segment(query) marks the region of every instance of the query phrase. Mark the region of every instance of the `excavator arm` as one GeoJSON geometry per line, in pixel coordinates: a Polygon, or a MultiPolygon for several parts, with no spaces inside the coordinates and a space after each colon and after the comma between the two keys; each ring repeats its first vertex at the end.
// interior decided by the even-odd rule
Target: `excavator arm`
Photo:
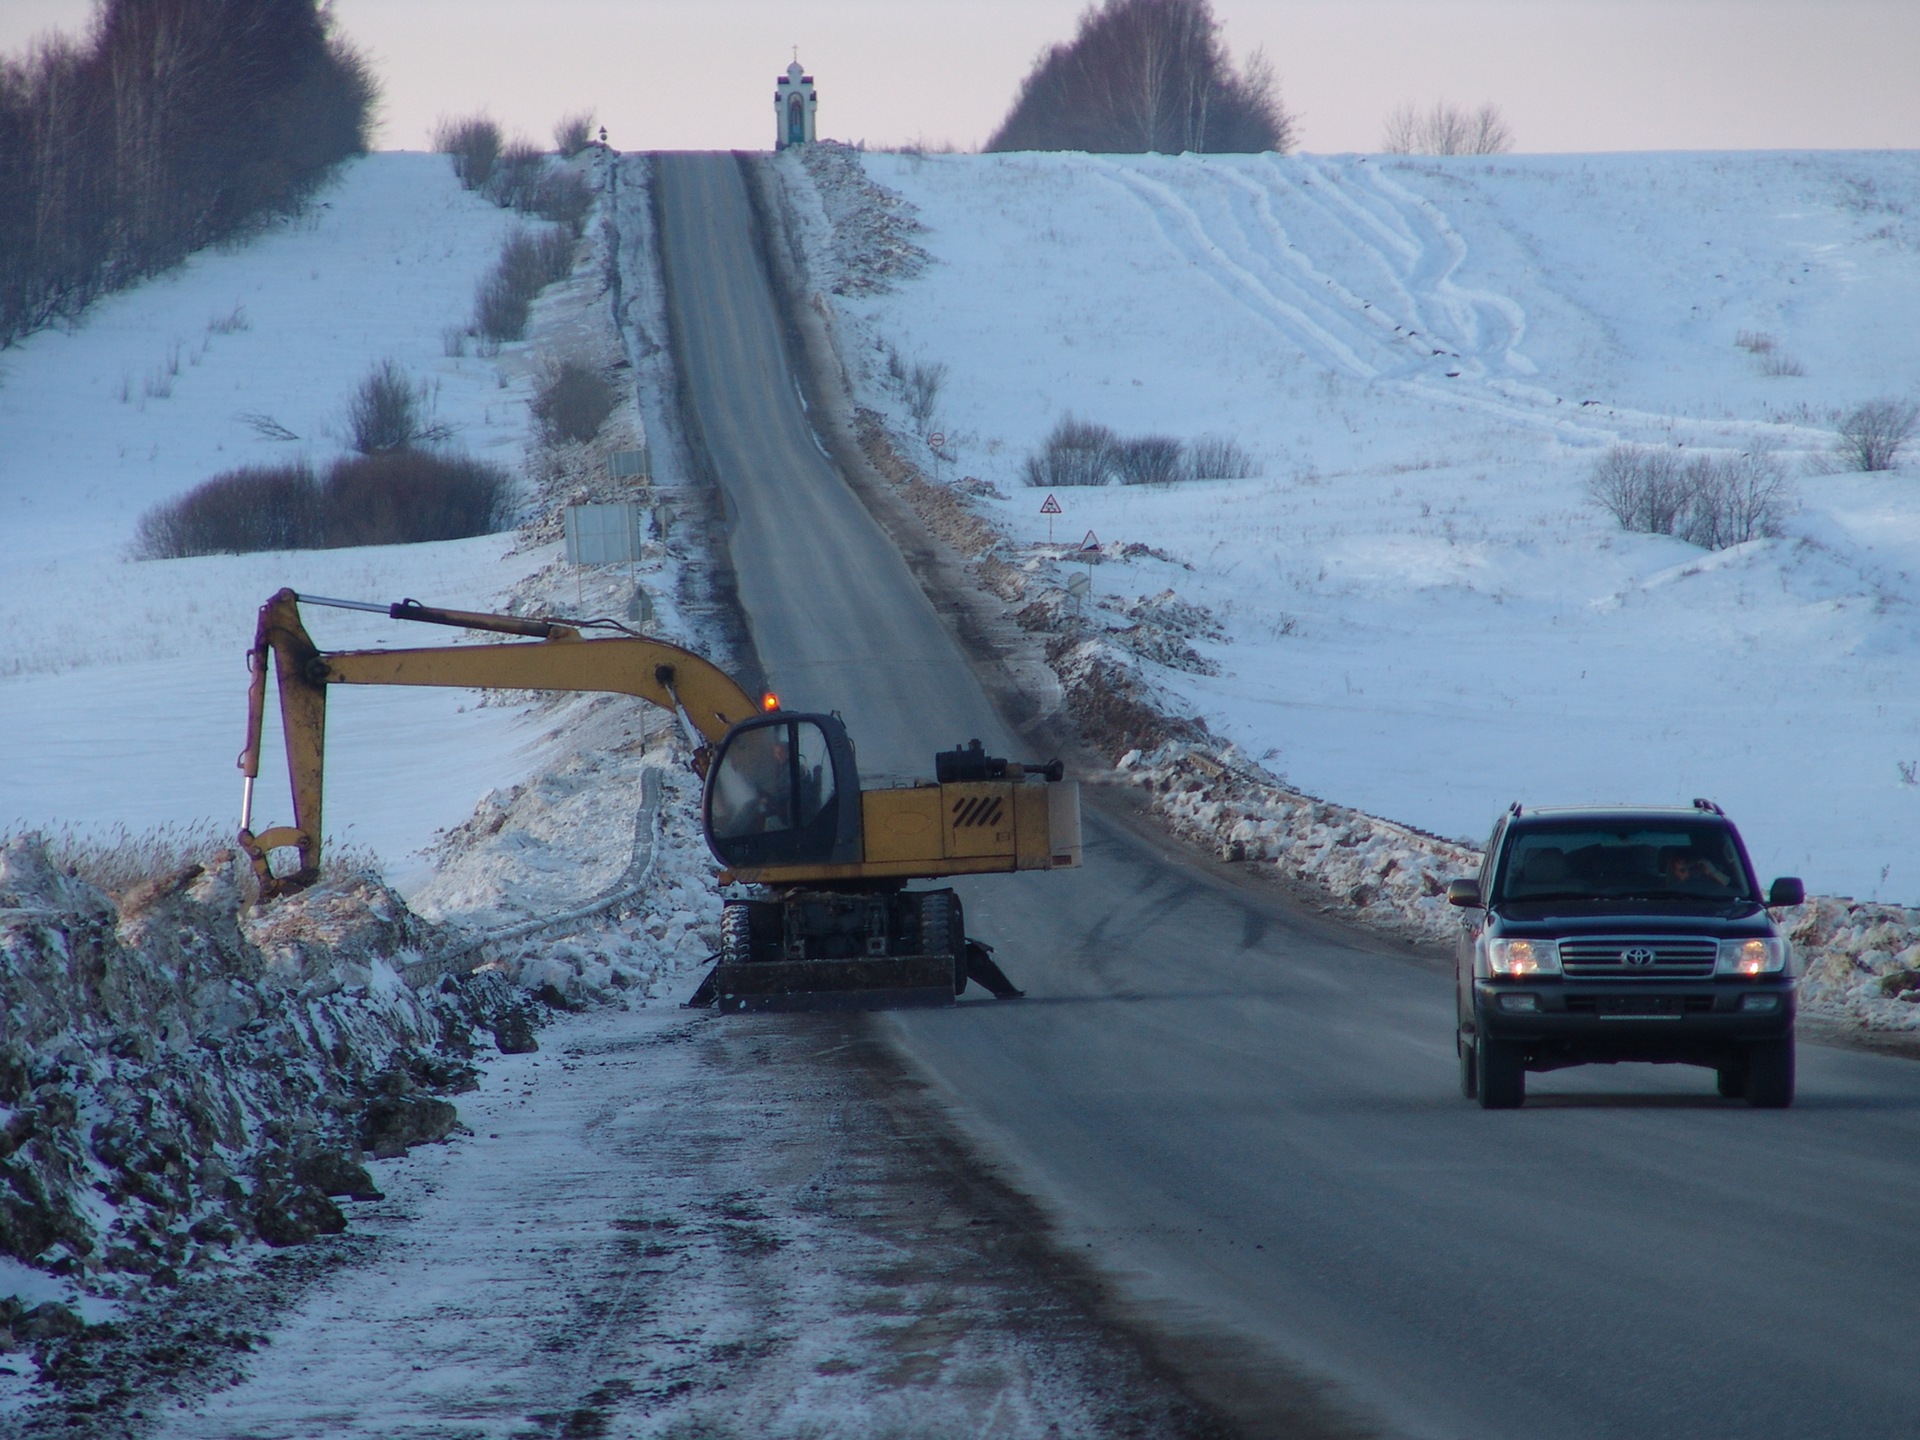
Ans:
{"type": "Polygon", "coordinates": [[[410,601],[384,606],[307,597],[310,602],[383,613],[395,618],[524,636],[516,642],[410,649],[321,652],[301,622],[298,593],[284,588],[261,607],[250,662],[247,742],[237,762],[244,776],[240,845],[251,859],[265,898],[312,883],[320,864],[327,687],[333,683],[610,692],[636,695],[676,714],[695,745],[694,767],[704,777],[711,748],[733,726],[761,709],[731,677],[706,659],[672,644],[628,633],[615,638],[583,639],[581,622],[435,609],[410,601]],[[293,800],[293,825],[252,832],[252,790],[258,774],[269,669],[277,684],[293,800]],[[276,878],[269,864],[270,852],[284,847],[298,850],[299,866],[293,873],[276,878]]]}

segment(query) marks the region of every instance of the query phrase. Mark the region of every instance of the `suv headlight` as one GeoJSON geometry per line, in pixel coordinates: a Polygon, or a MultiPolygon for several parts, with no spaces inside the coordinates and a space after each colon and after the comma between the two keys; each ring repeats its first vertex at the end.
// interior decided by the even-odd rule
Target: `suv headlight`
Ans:
{"type": "Polygon", "coordinates": [[[1487,943],[1488,968],[1491,974],[1497,976],[1526,977],[1561,974],[1561,964],[1557,942],[1549,940],[1493,939],[1487,943]]]}
{"type": "Polygon", "coordinates": [[[1719,941],[1716,974],[1751,976],[1783,972],[1786,968],[1788,957],[1788,943],[1781,937],[1744,939],[1724,939],[1719,941]]]}

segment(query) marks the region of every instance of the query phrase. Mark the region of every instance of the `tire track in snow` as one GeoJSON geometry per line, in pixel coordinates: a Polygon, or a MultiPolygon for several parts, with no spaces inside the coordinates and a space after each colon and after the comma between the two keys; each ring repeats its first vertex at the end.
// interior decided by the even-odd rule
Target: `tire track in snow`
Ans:
{"type": "Polygon", "coordinates": [[[1206,226],[1197,212],[1168,186],[1118,163],[1094,159],[1097,174],[1141,203],[1176,256],[1195,266],[1231,301],[1249,312],[1321,363],[1362,379],[1376,379],[1380,369],[1355,351],[1346,339],[1321,322],[1318,314],[1327,308],[1315,298],[1279,294],[1255,270],[1268,268],[1257,256],[1229,254],[1219,234],[1206,226]]]}
{"type": "Polygon", "coordinates": [[[1417,400],[1498,420],[1516,429],[1544,433],[1573,448],[1596,449],[1619,443],[1673,443],[1742,450],[1757,444],[1793,444],[1800,439],[1794,426],[1697,418],[1570,398],[1529,380],[1539,370],[1520,348],[1528,332],[1527,310],[1510,296],[1462,284],[1454,278],[1470,253],[1468,242],[1440,205],[1387,176],[1365,158],[1344,162],[1268,156],[1266,182],[1230,165],[1182,165],[1178,178],[1205,192],[1196,200],[1131,163],[1092,157],[1093,173],[1140,204],[1174,257],[1198,270],[1225,298],[1318,364],[1361,381],[1394,386],[1417,400]],[[1339,275],[1330,268],[1333,254],[1341,255],[1339,275]]]}

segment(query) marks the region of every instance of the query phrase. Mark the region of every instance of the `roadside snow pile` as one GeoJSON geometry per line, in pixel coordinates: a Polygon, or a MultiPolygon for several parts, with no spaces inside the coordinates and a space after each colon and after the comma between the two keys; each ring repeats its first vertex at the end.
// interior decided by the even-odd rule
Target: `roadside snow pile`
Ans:
{"type": "Polygon", "coordinates": [[[21,835],[0,850],[0,1105],[4,1111],[0,1252],[105,1295],[145,1276],[164,1286],[258,1242],[281,1247],[345,1228],[336,1197],[368,1198],[374,1191],[359,1154],[391,1155],[450,1134],[458,1117],[441,1095],[471,1088],[472,1029],[494,1024],[516,1001],[495,977],[424,997],[400,982],[395,968],[437,938],[393,893],[367,876],[323,883],[256,916],[243,898],[244,865],[231,851],[137,887],[120,901],[52,866],[39,836],[21,835]]]}
{"type": "Polygon", "coordinates": [[[1797,911],[1788,912],[1787,929],[1805,964],[1801,1007],[1869,1031],[1920,1032],[1920,910],[1827,897],[1815,897],[1797,911]]]}
{"type": "Polygon", "coordinates": [[[860,153],[841,143],[826,141],[790,150],[814,179],[817,201],[829,240],[828,253],[814,258],[834,295],[867,295],[884,293],[894,288],[895,282],[919,275],[930,259],[914,238],[926,230],[913,209],[896,193],[873,183],[865,173],[860,153]]]}
{"type": "Polygon", "coordinates": [[[1117,764],[1122,775],[1151,794],[1153,807],[1181,834],[1216,851],[1222,859],[1272,865],[1281,876],[1319,888],[1373,928],[1419,940],[1446,944],[1459,929],[1459,916],[1444,898],[1448,880],[1477,873],[1481,854],[1468,847],[1289,790],[1238,766],[1230,747],[1217,751],[1174,741],[1149,753],[1130,751],[1117,764]]]}

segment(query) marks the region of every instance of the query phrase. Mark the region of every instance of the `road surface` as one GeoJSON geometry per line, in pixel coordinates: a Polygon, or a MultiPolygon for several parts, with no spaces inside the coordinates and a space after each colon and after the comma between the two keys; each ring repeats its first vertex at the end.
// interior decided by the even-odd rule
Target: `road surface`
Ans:
{"type": "MultiPolygon", "coordinates": [[[[1000,878],[965,887],[970,932],[990,941],[1029,999],[888,1016],[877,1023],[943,1094],[958,1120],[1058,1217],[1064,1244],[1087,1246],[1143,1316],[1174,1336],[1200,1383],[1265,1433],[1332,1433],[1346,1414],[1379,1433],[1464,1440],[1592,1440],[1596,1437],[1909,1437],[1920,1431],[1920,1370],[1910,1358],[1920,1319],[1920,1065],[1803,1043],[1800,1103],[1788,1112],[1757,1112],[1716,1098],[1711,1072],[1681,1067],[1598,1067],[1533,1077],[1524,1111],[1483,1113],[1456,1093],[1451,972],[1319,921],[1279,893],[1160,841],[1114,802],[1088,807],[1086,867],[1076,874],[1000,878]]],[[[1021,754],[906,565],[815,442],[790,372],[738,165],[727,155],[666,155],[657,160],[663,246],[689,406],[728,504],[740,596],[769,679],[791,707],[841,710],[868,772],[928,773],[934,750],[979,734],[996,753],[1021,754]]]]}

